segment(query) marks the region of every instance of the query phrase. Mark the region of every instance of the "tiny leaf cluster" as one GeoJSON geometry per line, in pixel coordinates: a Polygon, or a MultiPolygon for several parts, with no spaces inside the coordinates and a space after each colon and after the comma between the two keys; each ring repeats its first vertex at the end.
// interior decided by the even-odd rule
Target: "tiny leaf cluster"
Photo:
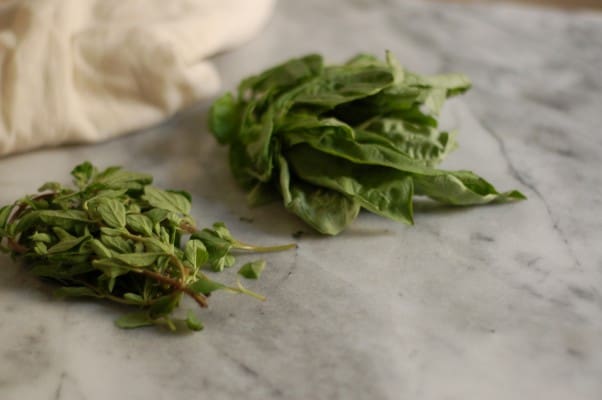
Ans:
{"type": "MultiPolygon", "coordinates": [[[[152,186],[152,176],[113,167],[100,171],[88,161],[74,167],[72,172],[74,187],[67,187],[52,181],[41,186],[38,194],[26,196],[12,204],[0,208],[0,249],[24,260],[32,274],[59,284],[56,294],[62,297],[83,297],[103,299],[139,308],[137,312],[125,315],[116,321],[118,327],[129,328],[160,324],[175,330],[178,323],[194,330],[202,330],[202,324],[192,311],[183,320],[174,320],[172,316],[183,295],[189,296],[201,307],[207,307],[210,294],[217,290],[242,293],[261,299],[260,295],[253,293],[240,284],[228,285],[209,278],[203,271],[208,270],[218,272],[235,264],[234,250],[262,252],[283,250],[294,246],[259,247],[240,242],[234,238],[223,223],[215,223],[211,228],[197,229],[191,214],[191,196],[184,191],[164,190],[152,186]]],[[[265,264],[262,260],[243,265],[239,273],[242,277],[257,278],[265,264]]]]}

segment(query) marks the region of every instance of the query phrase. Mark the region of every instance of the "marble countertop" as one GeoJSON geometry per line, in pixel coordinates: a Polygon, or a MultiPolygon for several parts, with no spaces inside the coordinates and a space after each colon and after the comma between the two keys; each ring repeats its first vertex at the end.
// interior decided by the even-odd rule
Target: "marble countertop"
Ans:
{"type": "MultiPolygon", "coordinates": [[[[404,64],[420,72],[462,71],[472,78],[475,89],[446,107],[445,123],[458,128],[460,147],[443,166],[474,169],[502,189],[516,188],[524,192],[530,200],[510,205],[460,209],[419,206],[413,228],[364,213],[341,237],[327,238],[308,233],[299,238],[297,251],[270,255],[262,279],[249,287],[269,297],[264,304],[241,296],[217,295],[202,316],[206,329],[198,334],[170,335],[154,329],[119,330],[111,322],[124,310],[102,304],[58,301],[5,255],[0,257],[0,400],[193,399],[549,399],[602,399],[602,98],[602,14],[572,13],[506,6],[447,5],[414,1],[282,1],[267,29],[251,43],[216,58],[227,90],[243,77],[288,57],[317,51],[338,62],[360,51],[378,53],[390,48],[404,64]]],[[[154,174],[159,186],[189,190],[195,198],[194,215],[202,226],[222,219],[242,238],[259,243],[288,243],[293,232],[308,229],[278,204],[250,210],[228,172],[225,148],[218,147],[205,128],[206,101],[163,125],[102,144],[51,149],[0,159],[0,204],[9,203],[47,180],[67,179],[70,168],[86,158],[101,166],[117,164],[154,174]]]]}

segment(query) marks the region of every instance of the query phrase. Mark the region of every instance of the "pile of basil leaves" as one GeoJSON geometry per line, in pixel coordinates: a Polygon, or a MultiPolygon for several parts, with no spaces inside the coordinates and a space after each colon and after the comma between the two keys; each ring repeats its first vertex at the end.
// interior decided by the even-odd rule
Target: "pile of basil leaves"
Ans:
{"type": "Polygon", "coordinates": [[[219,142],[230,146],[230,166],[235,178],[247,192],[250,203],[256,205],[281,197],[285,207],[321,233],[333,235],[338,234],[354,220],[362,208],[396,221],[413,224],[413,196],[421,195],[452,205],[473,205],[525,199],[519,191],[499,193],[492,184],[470,171],[447,171],[435,168],[456,145],[453,132],[438,130],[438,116],[445,100],[466,91],[472,85],[466,76],[459,74],[421,76],[407,70],[388,52],[384,62],[370,55],[359,55],[342,65],[325,66],[321,56],[313,54],[291,60],[242,81],[235,96],[229,93],[216,100],[210,110],[210,128],[219,142]]]}

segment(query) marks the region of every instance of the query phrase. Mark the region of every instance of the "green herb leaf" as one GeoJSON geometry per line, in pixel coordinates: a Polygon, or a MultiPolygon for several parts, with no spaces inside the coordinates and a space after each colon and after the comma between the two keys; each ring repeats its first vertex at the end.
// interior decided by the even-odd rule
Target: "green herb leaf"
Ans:
{"type": "Polygon", "coordinates": [[[163,253],[130,253],[128,254],[114,254],[113,258],[123,263],[133,267],[147,267],[156,262],[157,258],[163,253]]]}
{"type": "Polygon", "coordinates": [[[100,198],[98,201],[97,211],[102,219],[109,227],[114,228],[121,228],[125,227],[126,223],[126,211],[124,205],[120,201],[110,198],[100,198]]]}
{"type": "Polygon", "coordinates": [[[135,172],[125,170],[118,166],[114,166],[106,169],[95,177],[93,182],[99,186],[108,189],[115,189],[140,190],[144,187],[152,182],[152,177],[146,174],[135,172]]]}
{"type": "Polygon", "coordinates": [[[78,238],[69,238],[62,240],[53,246],[48,249],[48,253],[53,254],[58,253],[65,252],[72,249],[77,246],[85,240],[90,238],[87,236],[83,236],[78,238]]]}
{"type": "Polygon", "coordinates": [[[199,331],[204,329],[204,327],[200,320],[198,319],[192,311],[188,311],[186,321],[186,323],[189,329],[195,331],[199,331]]]}
{"type": "Polygon", "coordinates": [[[200,267],[208,261],[209,257],[208,251],[202,241],[193,239],[190,239],[186,244],[184,253],[187,261],[189,261],[192,266],[196,268],[200,267]]]}
{"type": "Polygon", "coordinates": [[[250,262],[245,264],[239,269],[238,274],[248,279],[258,279],[265,267],[266,263],[264,260],[255,260],[257,261],[250,262]]]}
{"type": "Polygon", "coordinates": [[[238,105],[231,93],[226,93],[212,104],[209,114],[209,124],[216,137],[221,144],[229,143],[230,139],[236,132],[240,123],[240,112],[238,109],[238,105]]]}
{"type": "Polygon", "coordinates": [[[0,229],[4,228],[6,226],[8,218],[13,208],[13,206],[12,205],[8,205],[1,208],[0,209],[0,229]]]}
{"type": "MultiPolygon", "coordinates": [[[[100,259],[109,258],[113,257],[111,252],[100,240],[96,239],[91,239],[88,243],[88,244],[92,250],[100,259]]],[[[105,238],[108,236],[102,236],[105,238]]]]}
{"type": "Polygon", "coordinates": [[[90,162],[86,161],[76,166],[71,172],[71,174],[74,178],[74,182],[78,188],[82,189],[88,184],[97,173],[97,170],[90,162]]]}
{"type": "Polygon", "coordinates": [[[208,263],[216,272],[233,265],[236,259],[230,253],[233,248],[259,252],[283,250],[291,246],[259,247],[237,242],[223,223],[215,223],[212,228],[194,232],[196,224],[190,213],[191,199],[189,192],[173,190],[163,190],[150,186],[152,180],[150,176],[113,167],[100,171],[86,161],[72,170],[76,190],[51,183],[41,186],[44,193],[24,196],[11,205],[0,207],[0,250],[25,261],[31,274],[62,285],[56,292],[59,297],[84,297],[97,298],[140,308],[140,312],[123,316],[115,322],[124,329],[150,325],[163,325],[173,330],[187,326],[190,330],[202,330],[202,324],[192,313],[177,325],[171,317],[183,295],[189,296],[201,307],[207,307],[207,295],[219,288],[260,298],[248,290],[229,286],[205,277],[200,268],[208,263]]]}
{"type": "MultiPolygon", "coordinates": [[[[228,94],[217,100],[210,111],[209,126],[220,143],[230,145],[230,168],[235,179],[248,192],[249,203],[258,204],[279,194],[285,207],[321,233],[333,235],[340,233],[355,219],[361,207],[391,219],[407,223],[413,223],[413,196],[423,194],[437,200],[456,205],[481,204],[522,199],[523,195],[515,191],[500,193],[482,178],[462,172],[443,171],[435,168],[456,145],[455,132],[440,131],[438,118],[445,101],[450,97],[463,93],[470,88],[470,80],[462,74],[420,75],[405,69],[388,51],[384,60],[363,53],[340,65],[323,66],[321,57],[312,55],[287,61],[241,82],[236,97],[228,94]]],[[[208,245],[212,268],[220,271],[227,262],[226,258],[212,256],[208,245]]]]}
{"type": "Polygon", "coordinates": [[[140,295],[135,293],[128,292],[123,294],[123,298],[127,300],[136,304],[143,305],[145,304],[144,298],[140,295]]]}
{"type": "Polygon", "coordinates": [[[49,234],[45,233],[43,233],[35,232],[34,234],[30,236],[30,239],[37,242],[50,243],[52,240],[51,236],[49,234]]]}
{"type": "Polygon", "coordinates": [[[135,232],[142,234],[146,236],[152,236],[153,222],[148,216],[140,214],[128,214],[126,217],[126,221],[128,228],[135,232]]]}
{"type": "Polygon", "coordinates": [[[100,239],[102,243],[110,250],[115,251],[121,253],[129,253],[134,252],[134,248],[129,241],[120,236],[112,236],[104,234],[101,234],[100,239]]]}
{"type": "Polygon", "coordinates": [[[283,156],[279,159],[280,175],[280,186],[284,204],[286,208],[297,215],[320,233],[331,235],[337,235],[356,218],[360,209],[359,203],[351,198],[336,191],[330,189],[318,187],[305,182],[291,182],[288,164],[283,156]]]}
{"type": "Polygon", "coordinates": [[[164,317],[173,312],[173,311],[180,301],[181,293],[177,292],[172,294],[166,295],[159,298],[155,301],[149,309],[149,315],[154,319],[164,317]]]}
{"type": "Polygon", "coordinates": [[[213,281],[208,279],[202,278],[189,285],[189,289],[197,293],[200,293],[204,295],[208,295],[212,292],[218,290],[227,288],[226,286],[218,282],[213,281]]]}
{"type": "Polygon", "coordinates": [[[96,298],[103,297],[97,294],[94,290],[87,287],[62,287],[54,291],[55,296],[62,298],[67,297],[92,297],[96,298]]]}
{"type": "Polygon", "coordinates": [[[62,190],[62,186],[60,183],[56,182],[47,182],[38,188],[38,192],[50,191],[55,192],[59,192],[62,190]]]}
{"type": "Polygon", "coordinates": [[[119,328],[126,329],[130,329],[154,325],[155,321],[151,318],[148,312],[145,311],[141,312],[137,312],[124,315],[117,319],[115,323],[119,328]]]}
{"type": "Polygon", "coordinates": [[[190,212],[191,204],[187,197],[177,192],[171,192],[159,189],[152,186],[145,186],[143,199],[145,200],[153,207],[154,207],[183,214],[187,214],[190,212]]]}

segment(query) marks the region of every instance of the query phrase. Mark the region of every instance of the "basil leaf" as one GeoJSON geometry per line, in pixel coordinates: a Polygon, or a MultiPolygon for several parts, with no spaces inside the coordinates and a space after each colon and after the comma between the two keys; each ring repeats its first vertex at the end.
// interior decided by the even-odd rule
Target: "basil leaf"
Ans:
{"type": "Polygon", "coordinates": [[[211,130],[215,135],[218,141],[222,144],[229,143],[236,132],[240,124],[240,112],[239,107],[232,94],[230,93],[226,93],[212,104],[209,113],[209,125],[211,130]]]}
{"type": "Polygon", "coordinates": [[[440,202],[456,205],[472,205],[485,204],[495,202],[506,202],[525,199],[526,197],[518,191],[511,191],[503,193],[499,193],[489,182],[469,171],[455,171],[437,176],[415,176],[414,179],[417,194],[428,196],[440,202]]]}
{"type": "Polygon", "coordinates": [[[346,160],[321,153],[306,145],[297,145],[288,152],[287,156],[296,175],[305,181],[318,186],[328,188],[349,196],[365,208],[372,212],[394,220],[410,224],[413,224],[413,180],[410,174],[387,168],[353,164],[346,160]]]}
{"type": "Polygon", "coordinates": [[[359,203],[351,198],[333,190],[319,187],[303,182],[292,183],[291,179],[288,164],[282,155],[279,159],[280,177],[280,186],[284,204],[287,209],[294,213],[320,233],[331,235],[337,235],[356,218],[360,209],[359,203]]]}

